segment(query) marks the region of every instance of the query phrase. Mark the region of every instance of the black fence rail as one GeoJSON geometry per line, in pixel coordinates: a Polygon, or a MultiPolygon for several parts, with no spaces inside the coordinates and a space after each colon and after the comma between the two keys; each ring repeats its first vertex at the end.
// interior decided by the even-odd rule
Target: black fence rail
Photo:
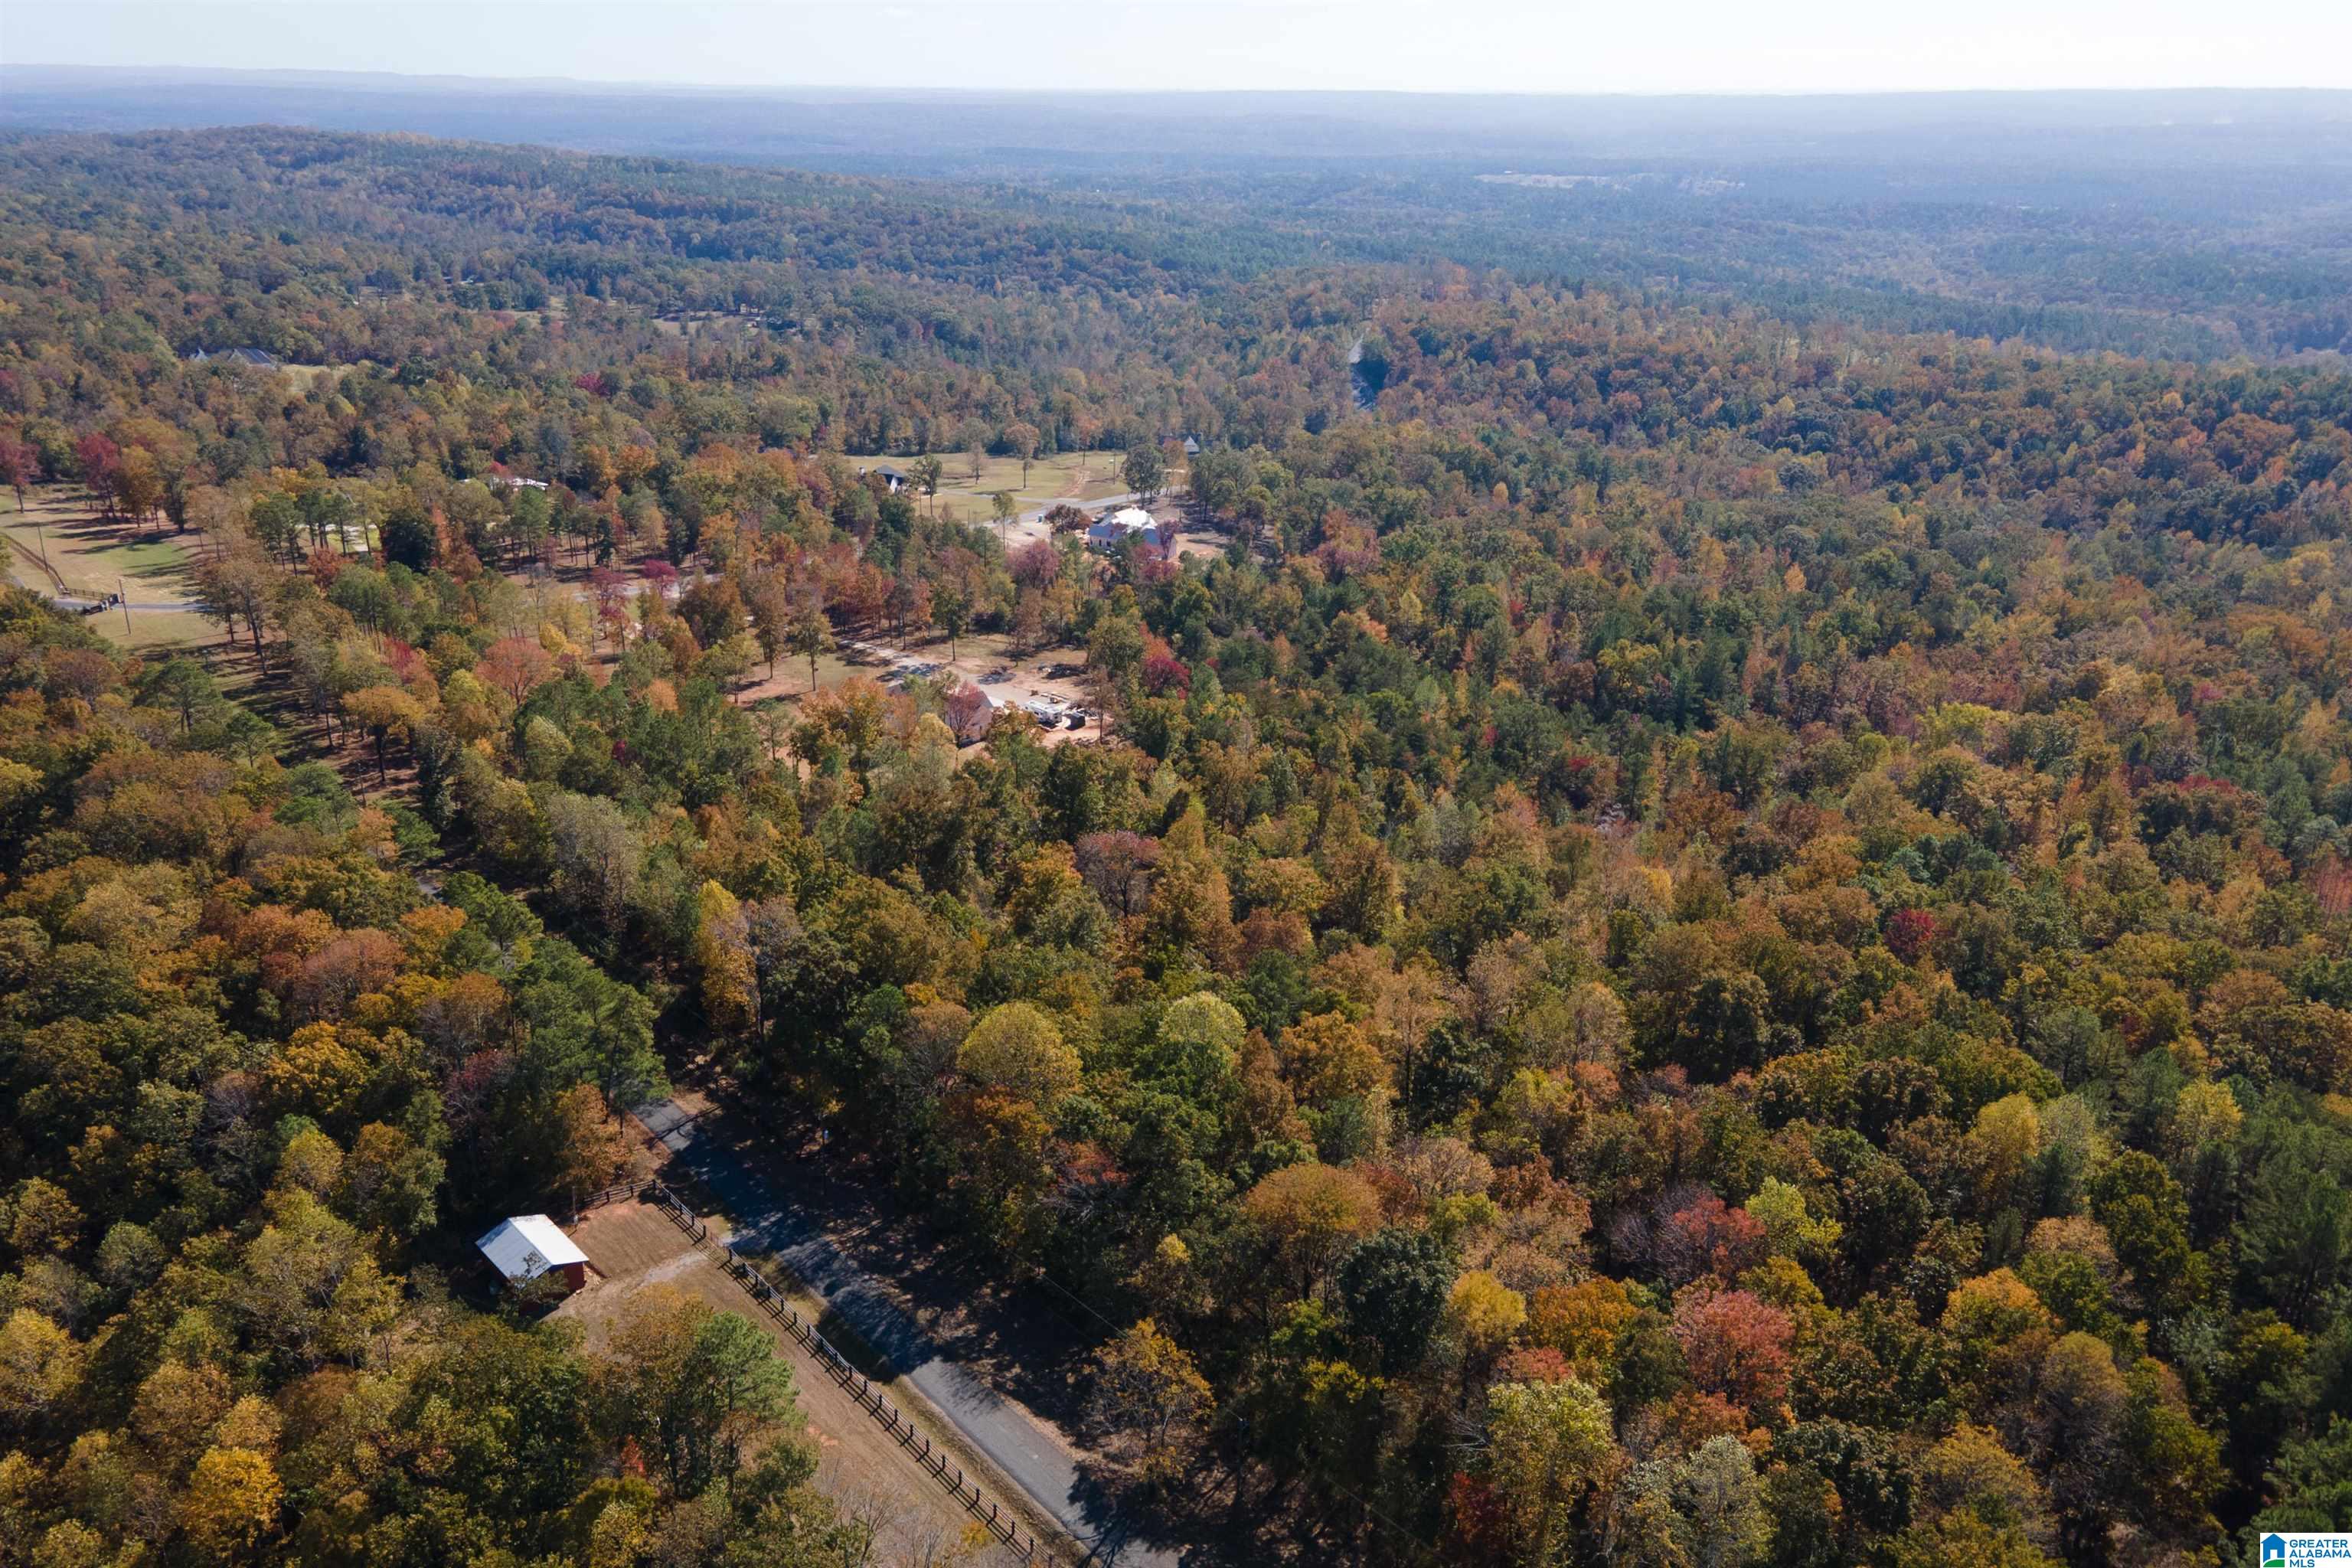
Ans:
{"type": "Polygon", "coordinates": [[[575,1200],[570,1210],[574,1220],[591,1210],[619,1201],[638,1199],[646,1194],[647,1183],[632,1181],[610,1186],[575,1200]]]}
{"type": "Polygon", "coordinates": [[[1034,1536],[1018,1527],[1016,1515],[990,1500],[941,1448],[934,1445],[793,1307],[764,1275],[725,1247],[710,1241],[708,1225],[658,1178],[604,1190],[581,1205],[583,1209],[634,1196],[654,1204],[745,1290],[754,1303],[815,1358],[835,1383],[877,1420],[992,1534],[1024,1563],[1044,1568],[1059,1568],[1058,1560],[1034,1536]]]}
{"type": "Polygon", "coordinates": [[[651,1179],[645,1184],[644,1195],[651,1200],[698,1244],[709,1244],[709,1227],[678,1196],[657,1179],[651,1179]]]}

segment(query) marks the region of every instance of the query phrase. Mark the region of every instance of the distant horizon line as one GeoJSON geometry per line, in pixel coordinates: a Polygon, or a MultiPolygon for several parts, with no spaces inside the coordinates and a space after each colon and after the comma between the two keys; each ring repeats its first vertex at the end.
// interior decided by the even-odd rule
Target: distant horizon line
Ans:
{"type": "Polygon", "coordinates": [[[778,93],[884,94],[971,100],[1117,98],[1387,98],[1421,100],[1660,101],[1687,99],[1783,102],[1882,100],[2219,97],[2254,99],[2337,97],[2352,101],[2352,88],[2322,86],[2233,86],[2225,84],[2144,86],[1885,88],[1839,90],[1690,88],[1559,90],[1377,87],[1032,87],[975,88],[877,82],[782,81],[759,84],[541,75],[480,75],[449,71],[411,72],[330,66],[242,66],[87,63],[68,61],[0,61],[0,77],[40,73],[193,79],[252,78],[315,79],[531,89],[549,92],[612,90],[738,97],[778,93]]]}

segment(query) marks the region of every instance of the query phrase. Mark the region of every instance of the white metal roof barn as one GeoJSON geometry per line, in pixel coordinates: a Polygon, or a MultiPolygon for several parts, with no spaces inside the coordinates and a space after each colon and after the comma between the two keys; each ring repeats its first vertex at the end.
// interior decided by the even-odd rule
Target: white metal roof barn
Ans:
{"type": "Polygon", "coordinates": [[[588,1263],[587,1257],[553,1221],[544,1215],[509,1217],[477,1241],[478,1247],[509,1281],[527,1281],[551,1268],[588,1263]]]}

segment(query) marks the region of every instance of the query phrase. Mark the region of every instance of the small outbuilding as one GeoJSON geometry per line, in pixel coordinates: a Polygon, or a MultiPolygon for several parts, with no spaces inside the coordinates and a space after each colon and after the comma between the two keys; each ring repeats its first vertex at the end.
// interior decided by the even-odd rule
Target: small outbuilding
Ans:
{"type": "Polygon", "coordinates": [[[568,1289],[575,1290],[585,1285],[589,1258],[561,1228],[544,1214],[509,1217],[477,1241],[478,1247],[508,1282],[520,1286],[552,1271],[564,1278],[568,1289]]]}

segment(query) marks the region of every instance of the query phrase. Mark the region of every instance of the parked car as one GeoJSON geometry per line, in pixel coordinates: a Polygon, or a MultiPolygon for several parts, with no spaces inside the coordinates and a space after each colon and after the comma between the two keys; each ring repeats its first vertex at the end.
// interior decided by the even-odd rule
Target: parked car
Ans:
{"type": "Polygon", "coordinates": [[[1013,672],[1007,667],[999,666],[985,672],[978,678],[982,684],[1001,684],[1013,679],[1013,672]]]}

